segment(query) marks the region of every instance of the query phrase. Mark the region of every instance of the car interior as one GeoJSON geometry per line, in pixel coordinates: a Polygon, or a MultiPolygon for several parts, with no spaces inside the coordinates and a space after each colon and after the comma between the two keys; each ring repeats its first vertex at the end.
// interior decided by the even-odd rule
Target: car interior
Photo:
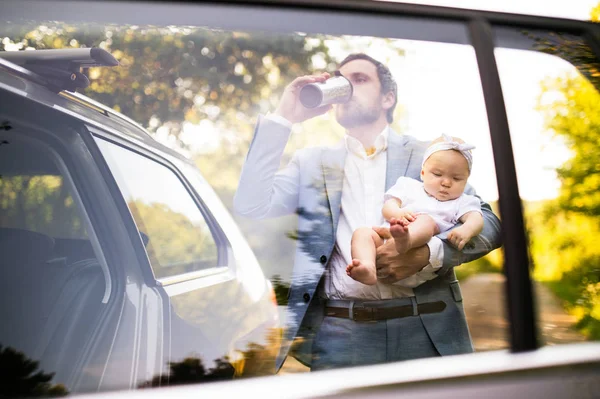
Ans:
{"type": "Polygon", "coordinates": [[[4,133],[0,134],[0,190],[3,198],[0,216],[0,262],[3,266],[0,278],[0,306],[7,328],[1,329],[0,346],[24,353],[31,360],[38,361],[42,370],[55,373],[58,380],[68,382],[103,307],[102,301],[105,284],[104,276],[79,217],[79,211],[71,196],[71,188],[54,161],[52,154],[35,141],[21,138],[18,131],[12,129],[10,134],[4,133]]]}

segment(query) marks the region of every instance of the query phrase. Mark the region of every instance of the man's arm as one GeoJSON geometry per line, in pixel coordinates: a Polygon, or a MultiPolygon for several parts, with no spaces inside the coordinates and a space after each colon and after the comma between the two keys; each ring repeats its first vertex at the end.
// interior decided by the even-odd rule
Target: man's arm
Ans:
{"type": "Polygon", "coordinates": [[[299,168],[297,156],[296,155],[287,167],[278,172],[280,161],[290,133],[289,127],[266,118],[259,117],[252,142],[245,162],[242,171],[239,184],[234,197],[234,208],[239,215],[255,218],[262,218],[280,216],[296,212],[298,202],[299,168]]]}
{"type": "MultiPolygon", "coordinates": [[[[501,225],[499,220],[496,215],[492,212],[490,205],[480,199],[481,206],[484,222],[483,229],[480,234],[476,236],[460,251],[447,242],[447,235],[452,229],[442,233],[437,236],[443,243],[443,250],[444,254],[442,263],[442,267],[437,271],[438,275],[443,275],[452,267],[475,260],[485,255],[495,249],[501,247],[501,225]]],[[[472,188],[470,189],[471,193],[465,192],[474,196],[472,188]]]]}
{"type": "Polygon", "coordinates": [[[312,109],[305,108],[299,101],[299,93],[302,87],[310,83],[325,81],[330,75],[326,73],[316,76],[305,76],[297,78],[285,88],[280,102],[277,109],[272,117],[259,118],[246,160],[243,167],[238,188],[234,197],[234,208],[240,215],[257,218],[275,217],[294,213],[298,206],[299,182],[300,170],[298,157],[296,154],[287,167],[278,172],[280,161],[291,131],[291,125],[325,113],[330,107],[326,106],[312,109]]]}

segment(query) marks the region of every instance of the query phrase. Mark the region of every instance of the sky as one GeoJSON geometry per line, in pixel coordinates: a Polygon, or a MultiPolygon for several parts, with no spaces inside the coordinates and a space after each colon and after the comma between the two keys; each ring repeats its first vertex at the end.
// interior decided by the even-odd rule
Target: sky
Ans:
{"type": "MultiPolygon", "coordinates": [[[[474,50],[471,46],[416,41],[398,40],[398,46],[405,50],[404,57],[392,57],[387,47],[390,43],[374,40],[365,45],[359,38],[355,45],[355,50],[364,51],[378,59],[384,59],[398,82],[400,104],[405,108],[403,132],[421,139],[433,139],[444,133],[457,136],[475,145],[473,171],[469,181],[476,189],[478,194],[488,201],[497,201],[498,195],[487,117],[474,50]]],[[[540,53],[509,49],[497,49],[495,53],[497,61],[509,123],[521,198],[530,201],[549,199],[557,196],[560,186],[555,169],[569,159],[571,154],[558,138],[544,128],[543,115],[535,109],[541,90],[541,80],[567,73],[575,73],[575,68],[567,62],[557,57],[540,53]]],[[[556,1],[540,0],[517,1],[513,0],[493,1],[469,0],[416,0],[406,2],[483,9],[495,11],[516,12],[584,20],[589,19],[591,9],[597,4],[599,0],[556,1]]]]}
{"type": "MultiPolygon", "coordinates": [[[[391,63],[392,72],[397,76],[400,101],[406,109],[404,133],[423,139],[433,139],[444,133],[459,137],[477,146],[473,152],[474,164],[470,182],[481,196],[488,201],[496,200],[498,196],[487,115],[474,52],[470,46],[415,42],[408,42],[404,44],[407,50],[405,58],[391,63]]],[[[558,57],[518,50],[496,49],[496,56],[508,117],[521,198],[532,201],[556,197],[560,186],[554,170],[569,158],[570,153],[552,133],[544,129],[542,114],[535,109],[541,90],[540,82],[547,77],[556,76],[566,72],[574,72],[574,67],[558,57]]]]}
{"type": "MultiPolygon", "coordinates": [[[[433,5],[449,7],[462,8],[501,12],[516,13],[573,19],[584,20],[589,20],[590,10],[599,2],[596,0],[493,0],[403,0],[398,2],[433,5]]],[[[378,0],[381,1],[396,1],[394,0],[378,0]]]]}

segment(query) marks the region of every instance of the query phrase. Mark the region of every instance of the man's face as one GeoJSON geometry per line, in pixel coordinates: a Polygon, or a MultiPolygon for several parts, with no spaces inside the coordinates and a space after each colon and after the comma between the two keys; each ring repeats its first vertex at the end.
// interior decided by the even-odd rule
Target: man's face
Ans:
{"type": "Polygon", "coordinates": [[[348,79],[353,85],[353,95],[350,101],[344,104],[337,105],[336,110],[336,119],[342,126],[348,129],[373,123],[378,120],[381,116],[385,117],[385,113],[388,108],[381,92],[381,85],[377,73],[376,66],[367,60],[358,59],[349,62],[339,69],[342,75],[348,79]]]}

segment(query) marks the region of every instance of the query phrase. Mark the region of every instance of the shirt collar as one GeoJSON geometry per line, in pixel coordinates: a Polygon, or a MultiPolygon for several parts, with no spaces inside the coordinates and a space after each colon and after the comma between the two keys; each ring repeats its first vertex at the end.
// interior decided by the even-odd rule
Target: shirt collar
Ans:
{"type": "Polygon", "coordinates": [[[352,154],[360,158],[365,159],[370,159],[376,156],[387,149],[389,132],[390,127],[387,124],[382,131],[375,139],[372,147],[365,149],[361,142],[357,139],[347,134],[345,136],[345,143],[347,151],[352,154]]]}

